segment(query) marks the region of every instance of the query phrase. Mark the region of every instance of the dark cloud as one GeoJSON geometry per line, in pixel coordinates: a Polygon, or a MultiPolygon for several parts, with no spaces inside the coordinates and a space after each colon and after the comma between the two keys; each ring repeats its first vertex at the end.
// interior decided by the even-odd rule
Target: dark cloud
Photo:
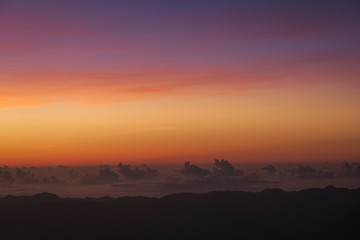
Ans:
{"type": "Polygon", "coordinates": [[[245,189],[260,190],[264,187],[285,187],[289,189],[296,189],[300,186],[320,186],[325,182],[352,187],[357,184],[356,180],[360,177],[360,163],[344,163],[342,167],[337,163],[324,164],[318,163],[303,165],[296,163],[271,163],[260,165],[256,164],[232,165],[230,161],[216,159],[213,166],[202,167],[202,165],[195,165],[190,162],[186,162],[181,166],[158,166],[156,170],[144,165],[138,166],[128,165],[121,163],[117,165],[89,166],[74,166],[68,167],[58,166],[50,168],[45,167],[29,168],[0,168],[0,191],[7,191],[22,184],[21,191],[31,191],[37,187],[33,184],[38,184],[40,189],[53,189],[58,192],[63,191],[67,193],[78,190],[68,190],[67,187],[75,189],[85,188],[84,193],[88,191],[92,194],[105,190],[101,184],[122,188],[110,194],[127,194],[132,195],[136,194],[153,195],[159,196],[163,194],[190,191],[195,192],[236,189],[240,190],[245,189]],[[65,186],[57,187],[61,184],[68,184],[65,186]],[[82,186],[80,185],[94,185],[92,186],[82,186]]]}
{"type": "Polygon", "coordinates": [[[345,162],[347,163],[344,163],[340,170],[340,175],[341,177],[354,178],[360,178],[360,162],[349,163],[345,162]]]}
{"type": "Polygon", "coordinates": [[[276,170],[274,166],[270,164],[266,166],[261,168],[261,171],[268,175],[274,175],[276,172],[276,170]]]}
{"type": "Polygon", "coordinates": [[[157,170],[147,167],[149,166],[143,165],[142,164],[142,168],[133,168],[129,165],[124,165],[121,163],[119,163],[117,167],[118,171],[123,179],[132,180],[148,179],[153,178],[157,176],[157,170]]]}
{"type": "Polygon", "coordinates": [[[243,171],[239,169],[235,169],[228,161],[223,159],[221,160],[215,159],[215,162],[212,171],[213,175],[218,176],[239,176],[243,175],[244,172],[243,171]]]}
{"type": "Polygon", "coordinates": [[[40,183],[45,184],[47,184],[62,185],[67,183],[64,181],[59,180],[56,176],[52,176],[49,178],[45,177],[40,183]]]}
{"type": "Polygon", "coordinates": [[[73,181],[78,179],[80,176],[80,175],[77,171],[73,170],[70,170],[69,174],[68,172],[67,180],[73,181]]]}
{"type": "Polygon", "coordinates": [[[301,165],[296,168],[291,169],[287,171],[290,175],[293,175],[301,179],[320,179],[333,178],[334,176],[333,172],[324,171],[315,169],[315,168],[308,166],[303,166],[301,165]]]}
{"type": "Polygon", "coordinates": [[[38,183],[38,179],[35,177],[33,173],[25,168],[23,169],[25,170],[20,169],[16,169],[15,174],[16,181],[20,183],[31,184],[33,184],[38,183]]]}
{"type": "Polygon", "coordinates": [[[57,168],[64,169],[69,169],[70,167],[69,166],[59,165],[58,164],[57,168]]]}
{"type": "Polygon", "coordinates": [[[108,168],[106,168],[100,170],[98,175],[96,176],[92,176],[88,174],[85,176],[81,178],[80,182],[83,184],[105,184],[118,182],[119,178],[119,175],[113,171],[108,168]]]}
{"type": "Polygon", "coordinates": [[[195,165],[191,165],[190,162],[185,162],[184,165],[183,169],[179,170],[175,170],[187,176],[206,176],[211,174],[209,170],[207,169],[203,169],[195,165]]]}
{"type": "Polygon", "coordinates": [[[10,172],[6,170],[3,170],[1,167],[0,170],[0,184],[10,184],[14,182],[15,181],[10,172]]]}
{"type": "Polygon", "coordinates": [[[112,166],[108,164],[104,164],[106,165],[100,165],[100,168],[111,168],[112,166]]]}

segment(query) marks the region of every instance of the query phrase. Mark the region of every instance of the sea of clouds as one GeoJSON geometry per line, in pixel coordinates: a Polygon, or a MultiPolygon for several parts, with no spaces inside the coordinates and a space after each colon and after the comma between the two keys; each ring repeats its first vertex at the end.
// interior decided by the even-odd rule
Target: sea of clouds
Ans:
{"type": "Polygon", "coordinates": [[[229,190],[250,191],[261,191],[267,188],[279,188],[289,191],[293,191],[308,188],[320,188],[332,185],[337,187],[354,188],[360,187],[360,162],[326,163],[305,163],[247,164],[233,164],[226,160],[215,159],[212,164],[198,164],[186,162],[182,165],[131,165],[120,163],[116,165],[86,166],[31,167],[11,168],[6,166],[0,167],[0,196],[13,195],[30,195],[42,192],[51,192],[63,197],[93,197],[110,196],[115,197],[140,195],[144,196],[159,197],[172,193],[187,192],[203,192],[229,190]]]}

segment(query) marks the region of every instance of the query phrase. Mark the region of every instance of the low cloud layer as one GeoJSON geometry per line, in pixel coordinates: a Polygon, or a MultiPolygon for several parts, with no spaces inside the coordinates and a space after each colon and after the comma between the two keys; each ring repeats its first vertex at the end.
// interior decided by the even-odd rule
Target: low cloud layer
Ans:
{"type": "Polygon", "coordinates": [[[119,175],[113,171],[107,168],[103,169],[101,169],[98,174],[98,175],[93,176],[88,174],[81,178],[80,182],[83,184],[106,184],[111,183],[118,182],[119,178],[119,175]]]}
{"type": "Polygon", "coordinates": [[[341,171],[340,176],[346,177],[349,178],[360,178],[360,163],[358,162],[354,162],[356,163],[344,163],[342,167],[341,166],[341,171]]]}
{"type": "Polygon", "coordinates": [[[25,184],[31,184],[38,183],[38,179],[35,176],[31,171],[32,170],[24,169],[26,170],[21,169],[17,169],[15,172],[15,177],[17,182],[25,184]]]}
{"type": "Polygon", "coordinates": [[[198,167],[198,166],[190,164],[190,162],[185,162],[184,165],[183,169],[177,171],[179,172],[186,176],[209,176],[230,177],[235,177],[240,176],[244,174],[244,171],[239,169],[235,169],[228,161],[223,159],[221,160],[215,159],[214,164],[211,170],[198,167]]]}
{"type": "Polygon", "coordinates": [[[136,167],[132,167],[129,165],[125,165],[121,163],[119,163],[117,167],[117,170],[120,174],[123,179],[130,180],[139,180],[155,178],[157,175],[157,173],[158,171],[149,167],[145,165],[142,165],[142,166],[138,168],[136,167]]]}
{"type": "Polygon", "coordinates": [[[268,175],[274,175],[276,172],[276,170],[274,166],[270,164],[269,165],[262,167],[261,170],[262,172],[268,175]]]}
{"type": "Polygon", "coordinates": [[[66,184],[66,181],[59,180],[56,176],[52,176],[49,178],[45,177],[45,179],[44,177],[40,183],[45,184],[52,184],[59,185],[66,184]]]}
{"type": "Polygon", "coordinates": [[[306,186],[310,187],[327,185],[331,184],[340,187],[359,187],[358,182],[360,175],[360,162],[346,163],[320,163],[308,164],[284,163],[262,164],[233,164],[226,160],[215,159],[212,164],[197,164],[185,162],[183,166],[175,166],[159,165],[155,167],[143,165],[131,165],[120,163],[116,165],[72,167],[68,166],[48,167],[28,167],[18,168],[0,167],[0,188],[1,194],[11,193],[17,189],[21,192],[44,191],[56,193],[59,191],[72,192],[79,188],[85,196],[91,196],[95,193],[133,195],[161,196],[169,193],[184,192],[201,192],[221,190],[243,190],[250,191],[261,190],[265,188],[281,188],[289,190],[297,190],[306,186]],[[87,195],[88,191],[94,191],[87,195]]]}
{"type": "Polygon", "coordinates": [[[3,170],[1,167],[0,169],[0,184],[9,184],[14,182],[16,180],[12,177],[11,173],[7,170],[3,170]]]}
{"type": "Polygon", "coordinates": [[[212,174],[216,176],[240,176],[244,174],[243,170],[237,169],[236,169],[227,161],[223,159],[221,160],[215,159],[215,162],[212,170],[212,174]]]}
{"type": "Polygon", "coordinates": [[[175,170],[181,173],[186,176],[207,176],[211,174],[209,170],[208,169],[204,169],[199,167],[195,165],[190,164],[190,162],[185,162],[184,165],[183,169],[179,170],[175,170]]]}
{"type": "Polygon", "coordinates": [[[332,172],[320,170],[318,170],[312,167],[308,166],[303,166],[301,165],[296,168],[291,169],[287,171],[288,173],[297,177],[301,179],[321,179],[332,178],[334,177],[334,173],[332,172]]]}

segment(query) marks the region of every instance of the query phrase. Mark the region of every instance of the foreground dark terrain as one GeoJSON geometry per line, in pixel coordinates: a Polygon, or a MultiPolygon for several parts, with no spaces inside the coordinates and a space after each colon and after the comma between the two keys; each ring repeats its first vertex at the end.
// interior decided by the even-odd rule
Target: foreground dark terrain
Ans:
{"type": "Polygon", "coordinates": [[[330,186],[324,189],[311,189],[295,192],[287,192],[277,189],[270,189],[257,193],[225,191],[202,194],[194,194],[188,193],[169,195],[162,198],[131,197],[113,198],[108,197],[79,199],[63,198],[47,193],[43,193],[32,196],[8,196],[0,199],[0,226],[2,239],[331,239],[360,239],[360,189],[355,190],[341,189],[330,186]]]}

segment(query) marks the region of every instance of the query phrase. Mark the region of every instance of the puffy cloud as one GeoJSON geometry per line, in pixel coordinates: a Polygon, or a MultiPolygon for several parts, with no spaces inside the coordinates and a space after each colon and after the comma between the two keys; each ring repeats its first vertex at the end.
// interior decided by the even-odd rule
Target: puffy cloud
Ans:
{"type": "Polygon", "coordinates": [[[96,176],[87,175],[81,178],[81,183],[84,184],[106,184],[111,183],[118,182],[119,178],[119,175],[113,171],[108,168],[106,168],[100,170],[98,175],[96,176]]]}
{"type": "Polygon", "coordinates": [[[35,178],[34,174],[30,173],[32,172],[28,170],[17,169],[15,172],[16,181],[20,183],[32,184],[37,183],[38,183],[38,179],[36,178],[35,178]]]}
{"type": "Polygon", "coordinates": [[[209,170],[207,169],[203,169],[195,165],[191,165],[190,162],[185,162],[184,165],[183,169],[177,171],[187,176],[206,176],[211,174],[209,170]]]}
{"type": "Polygon", "coordinates": [[[122,178],[130,180],[134,180],[145,179],[153,178],[157,176],[157,170],[151,168],[145,165],[142,165],[142,168],[131,168],[131,166],[129,165],[124,165],[121,163],[119,163],[117,167],[118,171],[122,177],[122,178]]]}
{"type": "Polygon", "coordinates": [[[341,177],[354,178],[360,178],[360,162],[349,163],[345,162],[347,163],[344,163],[340,170],[340,175],[341,177]]]}
{"type": "Polygon", "coordinates": [[[218,176],[239,176],[243,175],[244,172],[243,171],[239,169],[235,169],[228,161],[223,159],[221,160],[215,159],[215,162],[212,171],[213,175],[218,176]]]}
{"type": "Polygon", "coordinates": [[[303,166],[301,165],[296,168],[295,168],[288,170],[288,173],[302,179],[318,179],[333,178],[334,176],[335,175],[331,172],[326,171],[318,170],[312,167],[308,166],[303,166]]]}
{"type": "Polygon", "coordinates": [[[0,183],[3,184],[9,184],[14,182],[14,179],[9,171],[5,170],[4,170],[0,168],[0,183]]]}
{"type": "Polygon", "coordinates": [[[272,175],[276,173],[276,170],[274,166],[270,164],[266,166],[261,168],[261,171],[265,172],[265,174],[272,175]]]}

